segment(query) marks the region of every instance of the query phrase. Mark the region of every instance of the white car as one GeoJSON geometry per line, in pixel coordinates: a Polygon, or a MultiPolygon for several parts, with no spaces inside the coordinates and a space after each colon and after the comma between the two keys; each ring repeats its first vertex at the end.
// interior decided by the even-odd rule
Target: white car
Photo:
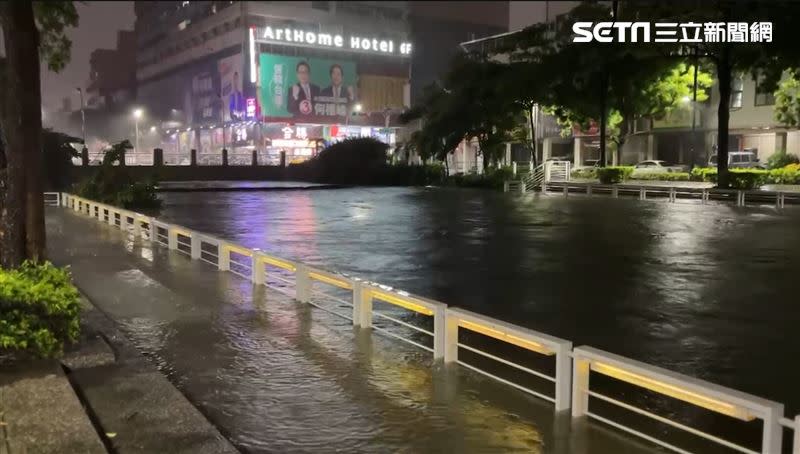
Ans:
{"type": "Polygon", "coordinates": [[[669,166],[665,161],[657,160],[648,160],[637,163],[634,167],[634,176],[637,174],[665,173],[674,172],[686,172],[685,168],[681,166],[669,166]]]}

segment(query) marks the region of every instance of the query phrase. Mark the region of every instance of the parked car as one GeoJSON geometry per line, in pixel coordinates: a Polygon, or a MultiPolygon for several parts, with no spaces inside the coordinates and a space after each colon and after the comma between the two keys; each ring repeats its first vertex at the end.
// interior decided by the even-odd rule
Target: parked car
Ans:
{"type": "MultiPolygon", "coordinates": [[[[759,160],[753,152],[749,151],[734,151],[728,153],[728,168],[765,168],[765,166],[759,162],[759,160]]],[[[713,154],[710,158],[708,164],[709,167],[716,167],[718,163],[718,158],[717,154],[713,154]]]]}
{"type": "Polygon", "coordinates": [[[648,160],[637,163],[634,167],[634,175],[639,174],[678,172],[684,172],[687,170],[685,166],[675,165],[668,165],[665,161],[659,160],[648,160]]]}

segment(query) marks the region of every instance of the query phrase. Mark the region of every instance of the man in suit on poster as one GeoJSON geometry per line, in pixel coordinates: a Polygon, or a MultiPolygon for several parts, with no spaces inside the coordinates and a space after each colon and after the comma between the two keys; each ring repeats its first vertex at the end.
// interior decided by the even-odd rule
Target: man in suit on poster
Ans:
{"type": "Polygon", "coordinates": [[[329,97],[338,99],[340,98],[344,98],[348,104],[354,101],[354,94],[353,87],[343,85],[343,71],[340,65],[334,63],[330,68],[329,72],[331,80],[331,85],[321,90],[321,97],[329,97]]]}
{"type": "Polygon", "coordinates": [[[315,97],[320,95],[320,87],[310,82],[310,65],[305,61],[300,61],[296,67],[296,73],[298,82],[292,86],[290,95],[287,106],[288,111],[296,116],[299,115],[303,116],[312,115],[314,111],[313,101],[315,97]]]}

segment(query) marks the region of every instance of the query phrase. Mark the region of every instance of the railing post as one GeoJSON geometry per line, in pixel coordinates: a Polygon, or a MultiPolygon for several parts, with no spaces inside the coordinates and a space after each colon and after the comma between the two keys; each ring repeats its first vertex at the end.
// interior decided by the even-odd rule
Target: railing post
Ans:
{"type": "Polygon", "coordinates": [[[574,358],[572,388],[572,417],[583,417],[588,409],[588,397],[590,364],[588,360],[575,356],[574,358]]]}
{"type": "Polygon", "coordinates": [[[561,411],[567,410],[571,407],[572,375],[572,361],[570,357],[571,345],[560,345],[556,352],[555,387],[555,411],[561,411]]]}
{"type": "Polygon", "coordinates": [[[141,224],[141,222],[139,216],[135,213],[134,212],[133,221],[133,232],[134,238],[140,238],[142,233],[141,224]]]}
{"type": "Polygon", "coordinates": [[[526,182],[523,180],[522,179],[520,186],[520,192],[521,194],[525,194],[526,190],[526,182]]]}
{"type": "Polygon", "coordinates": [[[178,232],[171,227],[168,230],[168,247],[170,250],[177,249],[178,245],[178,232]]]}
{"type": "Polygon", "coordinates": [[[446,347],[446,306],[443,304],[437,304],[434,311],[434,327],[433,346],[434,352],[433,356],[434,360],[444,359],[446,347]]]}
{"type": "Polygon", "coordinates": [[[123,212],[120,212],[120,225],[119,227],[121,231],[126,232],[127,232],[127,225],[128,227],[127,218],[127,214],[123,212]]]}
{"type": "Polygon", "coordinates": [[[218,247],[218,271],[228,271],[230,268],[230,252],[228,248],[227,249],[227,244],[223,242],[219,242],[218,247]]]}
{"type": "Polygon", "coordinates": [[[646,190],[644,187],[640,187],[639,194],[639,200],[646,200],[646,190]]]}
{"type": "Polygon", "coordinates": [[[201,239],[199,235],[193,232],[191,236],[190,245],[191,243],[191,259],[200,259],[202,250],[202,243],[201,239]]]}
{"type": "Polygon", "coordinates": [[[793,454],[800,454],[800,415],[797,415],[794,419],[794,429],[793,434],[794,432],[793,443],[793,454]]]}
{"type": "Polygon", "coordinates": [[[512,162],[512,174],[513,176],[517,176],[517,164],[516,162],[512,162]]]}
{"type": "Polygon", "coordinates": [[[676,191],[674,187],[670,187],[669,196],[669,201],[674,203],[676,199],[676,191]]]}
{"type": "Polygon", "coordinates": [[[614,198],[618,198],[619,194],[618,193],[618,188],[617,186],[613,186],[612,189],[612,197],[614,198]]]}
{"type": "Polygon", "coordinates": [[[266,280],[266,264],[264,260],[264,255],[258,251],[254,251],[252,258],[251,274],[251,280],[254,284],[259,285],[265,284],[266,280]]]}
{"type": "Polygon", "coordinates": [[[445,320],[444,345],[444,363],[454,363],[458,361],[458,335],[459,331],[458,316],[450,315],[450,311],[446,311],[445,320]]]}
{"type": "Polygon", "coordinates": [[[770,410],[764,417],[763,427],[762,446],[761,453],[766,454],[777,453],[781,452],[783,429],[780,423],[780,419],[783,415],[784,411],[784,407],[781,403],[773,406],[770,410]]]}
{"type": "Polygon", "coordinates": [[[296,291],[295,299],[301,302],[308,302],[311,298],[311,294],[312,284],[307,267],[301,264],[296,265],[295,278],[295,293],[296,291]]]}
{"type": "Polygon", "coordinates": [[[706,189],[704,188],[701,193],[701,198],[702,204],[706,204],[708,200],[708,189],[706,189]]]}
{"type": "Polygon", "coordinates": [[[155,243],[157,242],[157,233],[158,231],[154,221],[154,218],[150,217],[149,219],[148,217],[149,234],[149,238],[150,242],[155,243]]]}
{"type": "Polygon", "coordinates": [[[108,221],[107,221],[110,226],[116,226],[115,219],[116,217],[114,209],[113,211],[109,206],[108,211],[108,221]]]}
{"type": "Polygon", "coordinates": [[[362,328],[372,328],[372,310],[373,302],[372,293],[368,285],[362,282],[358,282],[354,287],[353,297],[354,299],[353,324],[362,328]]]}

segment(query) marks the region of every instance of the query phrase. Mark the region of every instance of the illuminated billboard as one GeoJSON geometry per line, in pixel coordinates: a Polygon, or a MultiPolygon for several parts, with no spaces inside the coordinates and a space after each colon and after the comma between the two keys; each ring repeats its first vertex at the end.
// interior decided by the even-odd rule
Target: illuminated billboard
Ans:
{"type": "Polygon", "coordinates": [[[260,85],[258,89],[261,114],[266,120],[296,120],[315,123],[342,123],[357,99],[356,84],[357,79],[355,63],[349,61],[285,56],[261,53],[259,59],[260,85]]]}

